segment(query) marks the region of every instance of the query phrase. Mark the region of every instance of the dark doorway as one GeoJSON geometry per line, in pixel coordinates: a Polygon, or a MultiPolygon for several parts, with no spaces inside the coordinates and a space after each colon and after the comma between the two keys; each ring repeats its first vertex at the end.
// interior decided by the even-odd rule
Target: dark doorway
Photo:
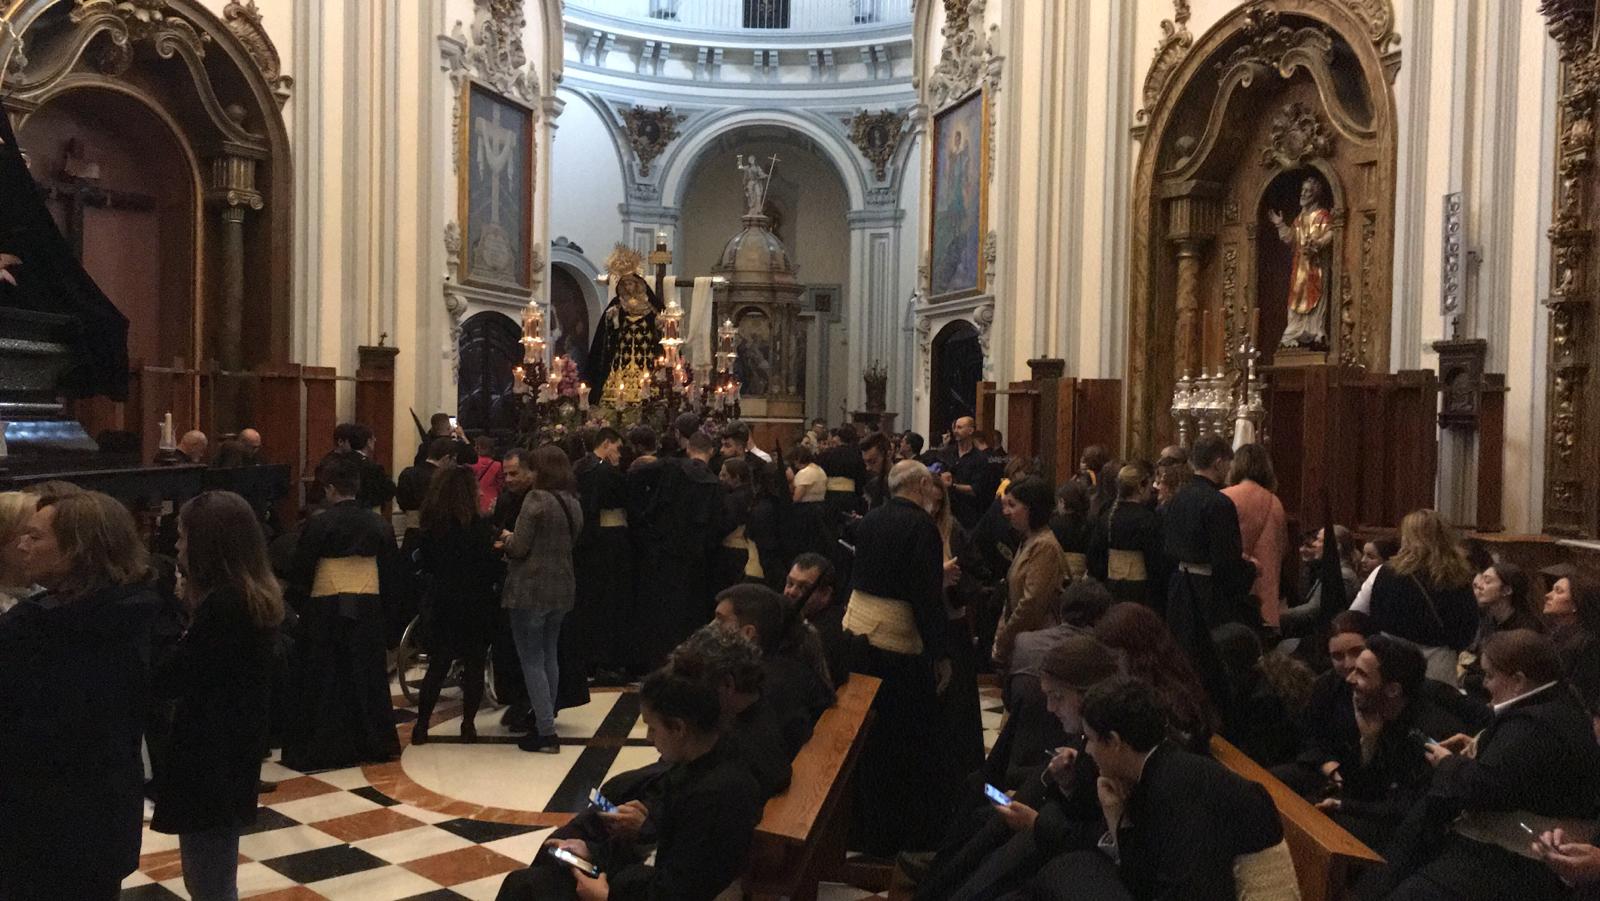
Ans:
{"type": "Polygon", "coordinates": [[[522,360],[521,330],[517,322],[502,313],[489,311],[471,316],[462,324],[459,347],[458,415],[461,428],[470,431],[514,431],[518,425],[517,397],[512,392],[512,368],[522,360]]]}
{"type": "Polygon", "coordinates": [[[983,353],[976,327],[964,320],[958,320],[945,326],[932,341],[932,403],[928,439],[930,446],[934,446],[957,418],[976,415],[977,385],[983,378],[983,353]]]}

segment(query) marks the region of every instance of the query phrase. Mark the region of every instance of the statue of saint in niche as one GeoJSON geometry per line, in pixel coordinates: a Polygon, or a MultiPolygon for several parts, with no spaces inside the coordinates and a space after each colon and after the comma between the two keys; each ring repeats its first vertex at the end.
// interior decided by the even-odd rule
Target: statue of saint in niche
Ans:
{"type": "Polygon", "coordinates": [[[1282,241],[1290,246],[1292,255],[1287,303],[1287,323],[1279,346],[1324,349],[1327,345],[1325,298],[1331,282],[1328,259],[1328,249],[1334,237],[1331,212],[1328,208],[1324,186],[1320,179],[1309,177],[1302,182],[1300,193],[1300,211],[1290,223],[1276,210],[1269,211],[1268,216],[1282,241]]]}

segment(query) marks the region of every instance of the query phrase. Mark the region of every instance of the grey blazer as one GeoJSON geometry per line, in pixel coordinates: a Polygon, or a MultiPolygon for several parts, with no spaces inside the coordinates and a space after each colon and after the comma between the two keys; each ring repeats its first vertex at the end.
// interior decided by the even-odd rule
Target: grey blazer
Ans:
{"type": "Polygon", "coordinates": [[[572,610],[575,602],[575,576],[573,564],[573,543],[583,527],[581,503],[573,493],[557,493],[535,489],[529,491],[523,503],[511,537],[506,542],[507,569],[502,594],[502,607],[510,609],[529,609],[551,612],[572,610]]]}

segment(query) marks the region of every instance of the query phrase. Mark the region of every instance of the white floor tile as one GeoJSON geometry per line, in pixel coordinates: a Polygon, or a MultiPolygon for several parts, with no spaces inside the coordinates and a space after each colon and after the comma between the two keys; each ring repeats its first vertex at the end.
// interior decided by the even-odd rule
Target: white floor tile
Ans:
{"type": "Polygon", "coordinates": [[[333,792],[283,803],[270,805],[272,809],[298,822],[307,824],[377,809],[381,805],[360,796],[341,791],[333,792]]]}
{"type": "Polygon", "coordinates": [[[275,762],[269,761],[262,764],[260,775],[261,780],[275,783],[295,778],[301,775],[298,771],[291,770],[275,762]]]}
{"type": "Polygon", "coordinates": [[[260,863],[253,862],[240,865],[237,872],[238,888],[241,897],[267,893],[293,887],[296,882],[260,863]]]}
{"type": "Polygon", "coordinates": [[[161,833],[145,828],[142,833],[140,854],[147,854],[157,853],[165,851],[175,850],[179,848],[179,836],[161,833]]]}
{"type": "Polygon", "coordinates": [[[392,901],[439,890],[442,886],[428,879],[397,866],[387,866],[309,884],[307,887],[331,901],[392,901]]]}
{"type": "Polygon", "coordinates": [[[350,790],[367,786],[369,784],[361,767],[350,768],[332,771],[317,774],[314,778],[320,781],[344,790],[350,790]]]}
{"type": "Polygon", "coordinates": [[[340,839],[309,826],[298,826],[268,831],[240,837],[240,853],[255,861],[271,860],[292,854],[344,844],[340,839]]]}
{"type": "Polygon", "coordinates": [[[591,703],[578,707],[560,711],[556,719],[557,734],[564,738],[588,738],[594,736],[621,694],[614,692],[596,692],[591,694],[591,703]]]}
{"type": "Polygon", "coordinates": [[[458,818],[454,816],[424,809],[407,804],[398,804],[388,808],[396,813],[424,823],[432,824],[458,818]]]}
{"type": "Polygon", "coordinates": [[[429,744],[406,749],[401,762],[406,774],[419,785],[446,797],[476,804],[526,811],[542,811],[582,752],[581,745],[563,746],[558,754],[527,753],[510,744],[429,744]]]}
{"type": "Polygon", "coordinates": [[[449,832],[432,826],[424,826],[356,842],[354,847],[394,864],[403,863],[434,855],[471,847],[473,842],[449,832]]]}
{"type": "Polygon", "coordinates": [[[506,878],[506,874],[498,874],[467,883],[450,886],[451,890],[473,901],[494,901],[497,897],[500,888],[506,878]]]}
{"type": "Polygon", "coordinates": [[[122,882],[122,889],[129,889],[151,884],[153,881],[141,871],[136,870],[122,882]]]}
{"type": "Polygon", "coordinates": [[[190,901],[191,897],[185,887],[181,877],[177,877],[160,883],[162,887],[167,889],[186,901],[190,901]]]}
{"type": "Polygon", "coordinates": [[[653,747],[624,747],[621,748],[602,782],[610,779],[620,773],[638,769],[656,763],[660,758],[660,753],[653,747]]]}

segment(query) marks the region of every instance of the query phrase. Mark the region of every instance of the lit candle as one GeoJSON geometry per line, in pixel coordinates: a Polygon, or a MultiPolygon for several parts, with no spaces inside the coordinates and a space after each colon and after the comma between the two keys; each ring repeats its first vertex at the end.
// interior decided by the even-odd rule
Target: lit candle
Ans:
{"type": "Polygon", "coordinates": [[[590,389],[586,382],[580,381],[578,387],[578,409],[582,412],[588,412],[590,405],[590,389]]]}

